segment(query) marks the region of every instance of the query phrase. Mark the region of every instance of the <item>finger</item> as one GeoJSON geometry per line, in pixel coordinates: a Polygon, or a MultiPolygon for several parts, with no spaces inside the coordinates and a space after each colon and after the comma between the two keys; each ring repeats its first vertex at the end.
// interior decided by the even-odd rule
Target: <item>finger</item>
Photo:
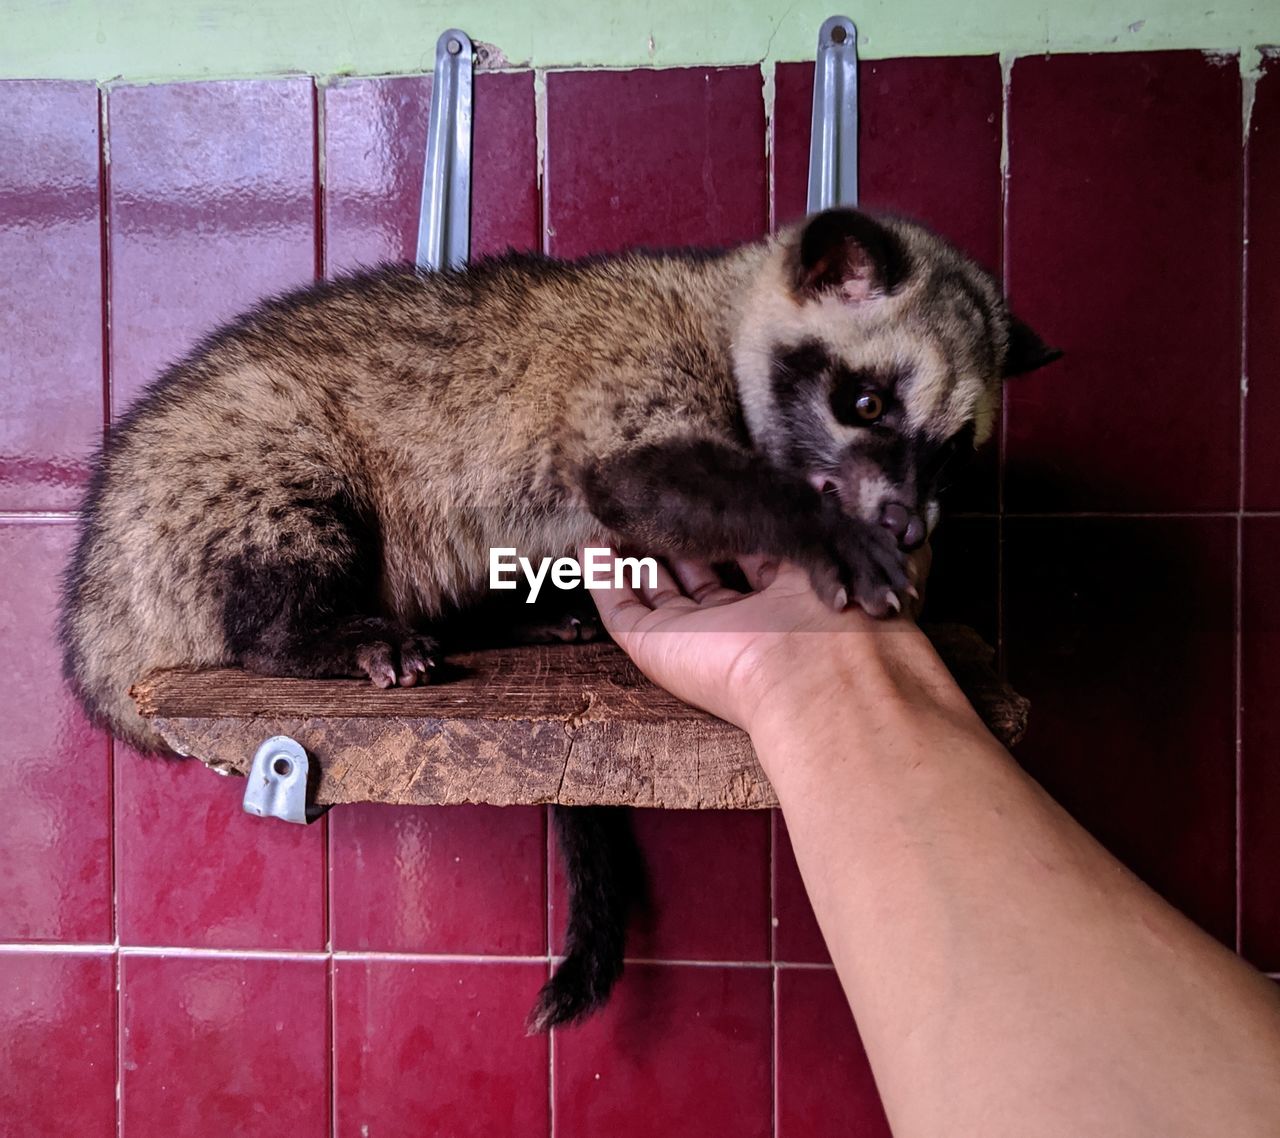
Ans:
{"type": "MultiPolygon", "coordinates": [[[[652,610],[640,595],[628,584],[609,583],[603,586],[592,588],[588,590],[606,628],[615,640],[621,642],[652,610]]],[[[579,562],[583,560],[583,551],[579,549],[579,562]]],[[[614,550],[610,549],[610,559],[615,555],[614,550]]],[[[613,583],[614,579],[610,574],[609,581],[613,583]]]]}
{"type": "Polygon", "coordinates": [[[640,593],[641,597],[650,608],[669,607],[696,607],[696,602],[684,594],[677,580],[665,564],[659,561],[653,574],[645,574],[642,578],[640,593]]]}
{"type": "Polygon", "coordinates": [[[700,605],[717,605],[740,599],[742,594],[723,585],[718,575],[708,562],[689,559],[672,559],[669,566],[686,595],[700,605]]]}
{"type": "Polygon", "coordinates": [[[779,568],[778,562],[774,559],[763,555],[748,555],[739,558],[738,563],[752,589],[756,591],[761,591],[769,586],[776,579],[779,568]]]}

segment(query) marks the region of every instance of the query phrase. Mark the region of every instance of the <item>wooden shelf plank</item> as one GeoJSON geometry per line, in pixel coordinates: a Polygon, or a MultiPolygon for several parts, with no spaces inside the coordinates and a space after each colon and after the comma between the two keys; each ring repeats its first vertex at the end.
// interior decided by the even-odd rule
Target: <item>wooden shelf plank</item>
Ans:
{"type": "MultiPolygon", "coordinates": [[[[454,656],[442,681],[422,688],[379,690],[363,681],[269,678],[237,670],[156,672],[133,687],[140,710],[178,753],[196,756],[222,772],[246,774],[257,746],[270,735],[289,735],[305,747],[320,771],[312,791],[316,804],[377,801],[401,804],[592,804],[704,809],[770,807],[777,800],[743,731],[684,704],[649,682],[613,644],[497,649],[454,656]]],[[[1025,725],[1026,703],[1001,684],[990,668],[990,652],[972,632],[954,629],[934,639],[997,735],[1012,743],[1025,725]]]]}

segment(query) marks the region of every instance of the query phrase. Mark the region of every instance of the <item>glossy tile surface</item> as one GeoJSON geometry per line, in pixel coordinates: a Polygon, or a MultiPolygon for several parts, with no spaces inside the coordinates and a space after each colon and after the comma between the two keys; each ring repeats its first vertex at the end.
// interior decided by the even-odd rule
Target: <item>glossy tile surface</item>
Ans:
{"type": "Polygon", "coordinates": [[[777,1138],[834,1138],[857,1134],[858,1138],[890,1138],[890,1132],[868,1062],[852,1016],[834,970],[784,969],[778,973],[777,1104],[777,1138]]]}
{"type": "Polygon", "coordinates": [[[998,638],[999,573],[999,535],[997,521],[992,518],[966,517],[945,517],[930,537],[932,561],[925,591],[926,607],[922,620],[926,623],[960,623],[976,629],[990,645],[996,646],[998,638]]]}
{"type": "MultiPolygon", "coordinates": [[[[412,261],[415,253],[432,83],[430,75],[381,79],[340,79],[324,88],[325,124],[325,257],[328,274],[382,261],[412,261]]],[[[514,249],[537,249],[541,242],[532,72],[516,74],[480,73],[475,80],[473,134],[472,257],[514,249]]]]}
{"type": "MultiPolygon", "coordinates": [[[[636,959],[765,961],[769,959],[769,819],[766,811],[702,811],[633,810],[634,829],[645,860],[649,898],[647,910],[636,915],[628,929],[627,957],[636,959]]],[[[553,902],[550,917],[553,942],[562,952],[567,903],[562,860],[556,850],[553,872],[553,902]]]]}
{"type": "Polygon", "coordinates": [[[186,945],[204,948],[321,950],[325,945],[324,852],[326,818],[306,827],[256,818],[242,811],[244,780],[218,777],[196,760],[159,759],[141,756],[119,743],[116,748],[116,817],[118,861],[118,920],[122,944],[131,945],[186,945]]]}
{"type": "Polygon", "coordinates": [[[329,1092],[327,1056],[326,962],[317,960],[128,956],[121,960],[122,1123],[124,1135],[179,1134],[186,1138],[223,1138],[227,1135],[321,1135],[328,1132],[329,1092]]]}
{"type": "Polygon", "coordinates": [[[526,1036],[523,1018],[546,974],[544,964],[450,964],[341,960],[334,964],[334,1052],[338,1133],[389,1138],[440,1135],[461,1138],[509,1135],[533,1138],[550,1135],[547,1036],[526,1036]]]}
{"type": "Polygon", "coordinates": [[[112,406],[116,415],[170,362],[186,354],[201,336],[266,296],[314,280],[316,274],[314,109],[312,81],[303,77],[278,80],[197,83],[111,88],[108,101],[111,160],[109,186],[112,406]]]}
{"type": "Polygon", "coordinates": [[[546,885],[545,809],[538,807],[461,806],[418,808],[360,804],[333,811],[328,818],[331,839],[330,872],[332,938],[336,949],[468,954],[529,955],[545,953],[546,885]]]}
{"type": "Polygon", "coordinates": [[[773,841],[774,954],[776,961],[794,963],[830,963],[829,953],[806,893],[785,822],[780,811],[772,811],[773,841]]]}
{"type": "Polygon", "coordinates": [[[111,940],[111,865],[108,744],[105,735],[90,727],[59,678],[61,663],[53,632],[60,570],[73,545],[72,525],[25,521],[0,524],[0,688],[4,694],[0,706],[0,795],[4,803],[4,821],[0,828],[0,940],[52,940],[66,942],[102,942],[111,940]]]}
{"type": "Polygon", "coordinates": [[[1005,521],[1005,647],[1010,682],[1031,701],[1030,727],[1017,757],[1059,802],[1136,872],[1216,936],[1234,943],[1234,869],[1235,731],[1232,627],[1236,537],[1234,519],[1075,519],[1005,521]]]}
{"type": "MultiPolygon", "coordinates": [[[[898,213],[932,226],[993,272],[1000,269],[1000,124],[1002,93],[999,60],[995,57],[951,57],[865,61],[859,69],[859,198],[862,208],[898,213]]],[[[805,214],[814,67],[811,63],[779,63],[775,75],[774,144],[775,212],[779,227],[796,220],[805,214]]]]}
{"type": "Polygon", "coordinates": [[[1240,81],[1238,67],[1195,52],[1024,57],[1013,63],[1009,115],[1008,287],[1015,310],[1067,356],[1050,368],[1008,385],[1006,508],[1015,511],[1178,511],[1235,508],[1237,499],[1240,353],[1241,211],[1240,81]]]}
{"type": "Polygon", "coordinates": [[[106,1138],[116,1133],[115,961],[111,955],[1,953],[0,958],[0,1134],[6,1138],[106,1138]]]}
{"type": "MultiPolygon", "coordinates": [[[[859,200],[862,207],[913,218],[937,230],[991,271],[1000,271],[1001,203],[1000,166],[1001,80],[999,61],[993,56],[869,61],[859,67],[859,200]]],[[[784,226],[805,214],[814,64],[785,62],[776,68],[773,131],[774,208],[777,225],[784,226]]],[[[991,512],[996,506],[998,447],[994,441],[985,447],[952,486],[948,499],[951,509],[991,512]]]]}
{"type": "Polygon", "coordinates": [[[772,987],[769,970],[687,966],[629,966],[608,1011],[575,1030],[556,1033],[554,1061],[555,1132],[563,1138],[606,1134],[614,1138],[701,1138],[709,1134],[759,1138],[771,1134],[770,1090],[772,987]]]}
{"type": "Polygon", "coordinates": [[[546,198],[548,249],[557,256],[574,257],[635,246],[666,248],[684,245],[728,245],[762,235],[767,225],[767,181],[764,160],[764,109],[759,68],[551,72],[547,77],[546,198]]]}
{"type": "Polygon", "coordinates": [[[99,177],[98,92],[93,84],[81,83],[0,81],[0,267],[0,443],[0,509],[68,509],[76,504],[87,476],[87,457],[101,439],[103,409],[101,229],[99,177]]]}
{"type": "Polygon", "coordinates": [[[1241,836],[1242,952],[1252,963],[1268,971],[1280,971],[1280,892],[1276,887],[1276,868],[1280,861],[1280,767],[1280,705],[1275,697],[1280,690],[1280,600],[1275,587],[1275,568],[1280,556],[1280,517],[1245,518],[1243,532],[1242,646],[1242,831],[1241,836]]]}
{"type": "Polygon", "coordinates": [[[1280,420],[1280,196],[1275,191],[1280,182],[1280,56],[1273,54],[1264,59],[1254,92],[1248,140],[1248,233],[1249,237],[1246,365],[1249,384],[1246,425],[1246,503],[1253,509],[1280,510],[1280,450],[1274,444],[1276,425],[1280,420]]]}
{"type": "MultiPolygon", "coordinates": [[[[97,90],[84,84],[0,82],[0,331],[0,794],[0,1136],[115,1134],[119,1076],[124,1135],[532,1135],[536,1138],[885,1135],[873,1079],[837,981],[828,958],[778,813],[636,813],[654,901],[631,932],[628,969],[612,1004],[582,1027],[527,1039],[522,1023],[563,934],[564,885],[543,809],[343,807],[305,830],[242,815],[242,782],[116,750],[87,725],[59,684],[51,620],[73,526],[37,514],[73,508],[103,415],[103,342],[110,342],[117,411],[164,363],[263,294],[372,261],[413,256],[431,79],[278,80],[107,88],[110,337],[103,327],[97,90]]],[[[1070,352],[1067,363],[1012,385],[1005,510],[999,520],[999,445],[990,446],[951,494],[951,514],[936,533],[928,615],[1003,635],[1011,681],[1032,700],[1031,734],[1017,754],[1039,780],[1139,873],[1229,944],[1235,931],[1235,597],[1241,343],[1247,348],[1246,505],[1280,511],[1280,472],[1270,440],[1279,424],[1280,94],[1276,59],[1265,60],[1253,101],[1245,171],[1238,67],[1191,53],[1018,59],[1011,72],[1008,242],[1002,240],[1000,63],[993,58],[864,61],[861,78],[863,203],[923,218],[994,270],[1007,255],[1015,309],[1070,352]],[[1244,191],[1249,205],[1248,320],[1240,325],[1244,191]],[[1061,517],[1070,511],[1177,513],[1180,517],[1061,517]]],[[[480,71],[476,79],[473,245],[477,254],[543,244],[569,256],[638,245],[733,244],[803,212],[813,64],[778,66],[768,147],[759,68],[552,73],[546,80],[544,183],[540,190],[533,74],[480,71]]],[[[1273,598],[1280,516],[1243,520],[1240,915],[1245,955],[1280,971],[1277,670],[1280,610],[1273,598]]]]}

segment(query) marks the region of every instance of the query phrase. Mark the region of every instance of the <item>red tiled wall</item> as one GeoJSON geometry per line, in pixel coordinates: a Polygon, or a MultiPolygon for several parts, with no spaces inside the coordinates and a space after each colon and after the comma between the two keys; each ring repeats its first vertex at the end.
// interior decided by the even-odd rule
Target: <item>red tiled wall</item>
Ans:
{"type": "MultiPolygon", "coordinates": [[[[305,829],[254,821],[239,812],[240,787],[196,765],[143,761],[88,727],[58,684],[52,608],[88,456],[105,420],[201,331],[262,294],[363,263],[412,255],[431,79],[299,79],[135,88],[0,82],[0,436],[0,790],[0,1135],[242,1133],[814,1136],[887,1133],[869,1069],[806,901],[781,819],[763,813],[639,815],[657,903],[632,940],[633,962],[609,1011],[580,1030],[527,1040],[521,1021],[559,943],[564,893],[542,809],[348,807],[305,829]]],[[[1270,560],[1280,554],[1280,370],[1280,65],[1269,61],[1257,86],[1245,151],[1239,68],[1195,53],[1018,59],[1005,84],[996,58],[892,60],[863,65],[862,197],[930,222],[1006,278],[1015,307],[1069,353],[1063,364],[1011,386],[1002,433],[962,486],[937,541],[932,602],[1001,642],[1012,678],[1035,702],[1022,761],[1114,851],[1213,932],[1268,970],[1280,971],[1277,659],[1280,623],[1270,560]]],[[[475,252],[544,247],[563,256],[640,244],[721,244],[751,237],[803,211],[812,66],[779,66],[769,122],[758,68],[549,74],[541,184],[532,74],[481,74],[476,87],[475,252]]]]}

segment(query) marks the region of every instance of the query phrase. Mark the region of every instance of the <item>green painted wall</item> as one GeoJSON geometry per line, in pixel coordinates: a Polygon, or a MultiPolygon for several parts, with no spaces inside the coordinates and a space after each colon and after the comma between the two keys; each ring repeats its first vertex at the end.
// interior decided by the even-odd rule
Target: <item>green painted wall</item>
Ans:
{"type": "Polygon", "coordinates": [[[846,5],[833,0],[281,0],[1,0],[0,5],[0,76],[144,80],[281,74],[404,73],[431,69],[435,37],[451,24],[496,47],[510,64],[540,67],[723,64],[810,58],[821,20],[839,10],[859,23],[863,57],[981,53],[1032,54],[1039,52],[1143,50],[1186,47],[1239,52],[1248,67],[1258,45],[1280,43],[1280,1],[1263,0],[860,0],[846,5]]]}

